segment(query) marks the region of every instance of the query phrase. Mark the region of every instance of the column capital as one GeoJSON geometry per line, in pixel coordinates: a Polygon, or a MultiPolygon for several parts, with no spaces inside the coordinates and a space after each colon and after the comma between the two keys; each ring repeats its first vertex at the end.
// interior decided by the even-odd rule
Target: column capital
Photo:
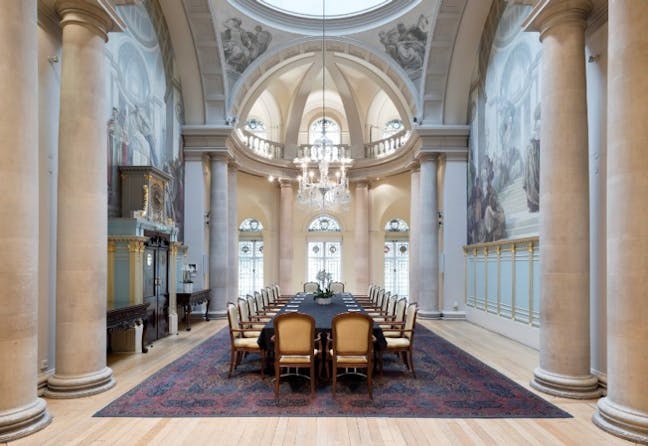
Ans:
{"type": "Polygon", "coordinates": [[[126,24],[119,16],[111,3],[107,0],[57,0],[55,4],[56,11],[61,19],[60,21],[62,28],[69,24],[77,24],[86,27],[104,39],[104,41],[108,41],[108,32],[120,32],[126,29],[126,24]]]}
{"type": "Polygon", "coordinates": [[[209,158],[211,162],[219,162],[228,163],[228,167],[231,159],[227,151],[216,151],[218,152],[213,152],[209,153],[209,158]]]}
{"type": "Polygon", "coordinates": [[[238,171],[240,166],[238,162],[232,158],[231,157],[228,163],[228,172],[233,173],[237,172],[238,171]]]}
{"type": "Polygon", "coordinates": [[[292,180],[283,178],[281,179],[278,180],[278,181],[280,188],[291,188],[292,190],[293,184],[292,180]]]}
{"type": "Polygon", "coordinates": [[[407,165],[407,167],[410,171],[410,173],[414,173],[420,171],[420,163],[418,159],[414,160],[407,165]]]}
{"type": "Polygon", "coordinates": [[[419,166],[424,163],[426,162],[437,161],[439,157],[439,154],[435,152],[428,152],[422,151],[417,154],[416,161],[418,161],[419,165],[419,166]]]}
{"type": "Polygon", "coordinates": [[[537,4],[522,25],[525,31],[540,32],[540,40],[542,41],[546,33],[558,24],[572,23],[585,29],[587,19],[593,8],[592,0],[543,0],[537,4]]]}
{"type": "Polygon", "coordinates": [[[365,178],[361,178],[363,179],[354,180],[353,183],[355,184],[356,188],[362,187],[363,188],[368,188],[369,186],[369,180],[365,178]]]}

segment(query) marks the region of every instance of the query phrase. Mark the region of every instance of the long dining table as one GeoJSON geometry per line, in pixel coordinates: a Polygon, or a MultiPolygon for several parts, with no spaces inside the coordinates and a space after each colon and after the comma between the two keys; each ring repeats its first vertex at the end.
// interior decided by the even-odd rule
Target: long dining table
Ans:
{"type": "MultiPolygon", "coordinates": [[[[324,336],[329,337],[332,329],[332,319],[338,314],[350,312],[354,312],[367,313],[355,299],[351,293],[342,293],[334,295],[330,304],[326,305],[320,305],[313,298],[312,293],[299,293],[279,310],[275,317],[282,313],[291,312],[298,312],[307,314],[311,316],[315,319],[316,331],[324,336]]],[[[274,334],[273,318],[267,322],[261,331],[258,340],[258,345],[263,349],[267,351],[273,348],[272,338],[274,334]]],[[[374,322],[373,329],[373,335],[375,339],[375,347],[378,351],[386,348],[386,341],[382,329],[378,324],[374,322]]]]}

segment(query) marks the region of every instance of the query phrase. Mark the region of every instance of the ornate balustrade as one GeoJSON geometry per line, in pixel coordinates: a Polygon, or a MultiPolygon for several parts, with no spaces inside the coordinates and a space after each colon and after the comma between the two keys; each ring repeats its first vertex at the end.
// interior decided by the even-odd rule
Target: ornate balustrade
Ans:
{"type": "Polygon", "coordinates": [[[270,159],[283,159],[283,145],[279,143],[261,138],[250,132],[240,128],[236,130],[240,141],[249,149],[259,156],[270,159]]]}
{"type": "Polygon", "coordinates": [[[338,162],[344,159],[350,159],[350,152],[349,145],[343,144],[335,145],[331,145],[323,147],[318,145],[308,144],[300,145],[297,150],[297,158],[301,159],[306,158],[315,161],[322,159],[326,159],[330,162],[338,162]]]}
{"type": "Polygon", "coordinates": [[[411,130],[405,129],[387,138],[377,141],[365,145],[365,157],[369,159],[377,159],[385,157],[393,153],[407,143],[411,135],[411,130]]]}
{"type": "Polygon", "coordinates": [[[465,287],[466,306],[535,327],[539,327],[539,237],[531,237],[522,239],[508,240],[464,246],[466,278],[465,287]]]}

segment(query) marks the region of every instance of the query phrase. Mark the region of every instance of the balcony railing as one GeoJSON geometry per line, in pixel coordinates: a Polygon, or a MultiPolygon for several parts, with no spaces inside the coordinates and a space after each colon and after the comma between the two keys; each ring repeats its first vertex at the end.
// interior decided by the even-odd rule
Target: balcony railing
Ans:
{"type": "Polygon", "coordinates": [[[259,156],[270,159],[277,159],[275,160],[283,159],[283,145],[279,143],[261,138],[250,132],[239,128],[237,130],[239,139],[246,147],[259,156]]]}
{"type": "Polygon", "coordinates": [[[369,159],[379,159],[387,156],[393,153],[406,144],[411,135],[411,130],[405,129],[387,138],[367,144],[365,146],[365,157],[369,159]]]}
{"type": "Polygon", "coordinates": [[[297,158],[303,159],[306,158],[315,161],[326,158],[331,162],[338,162],[344,159],[351,159],[349,146],[344,144],[324,146],[324,147],[317,145],[307,144],[305,145],[300,145],[297,150],[297,158]]]}

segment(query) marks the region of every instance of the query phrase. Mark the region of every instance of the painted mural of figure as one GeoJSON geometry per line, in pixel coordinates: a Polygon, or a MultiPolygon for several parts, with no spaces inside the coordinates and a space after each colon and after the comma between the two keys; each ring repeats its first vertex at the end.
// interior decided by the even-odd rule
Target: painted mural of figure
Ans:
{"type": "Polygon", "coordinates": [[[541,115],[539,103],[534,113],[534,131],[532,136],[526,149],[525,178],[524,188],[526,195],[529,212],[538,212],[539,210],[540,170],[540,119],[541,115]]]}
{"type": "Polygon", "coordinates": [[[505,172],[506,177],[500,181],[502,188],[507,186],[523,175],[524,171],[523,161],[519,151],[515,145],[514,132],[514,117],[516,113],[515,107],[511,104],[507,104],[504,108],[503,115],[503,123],[500,128],[501,143],[502,153],[501,160],[505,167],[502,168],[505,172]]]}
{"type": "Polygon", "coordinates": [[[418,20],[417,24],[407,28],[402,22],[397,24],[397,27],[388,31],[379,31],[379,37],[380,41],[389,55],[398,62],[400,66],[410,73],[415,72],[423,67],[425,52],[425,48],[427,41],[427,34],[428,20],[422,14],[418,20]]]}
{"type": "Polygon", "coordinates": [[[135,147],[131,147],[134,165],[143,164],[149,164],[159,168],[159,163],[155,147],[152,125],[139,107],[135,106],[130,115],[130,123],[131,141],[137,144],[135,147]],[[137,158],[135,152],[139,152],[137,158]]]}
{"type": "Polygon", "coordinates": [[[268,49],[272,36],[270,32],[263,30],[262,26],[256,25],[254,34],[242,28],[242,21],[238,18],[229,18],[223,23],[226,29],[222,34],[223,48],[226,62],[239,73],[242,73],[252,61],[268,49]]]}

